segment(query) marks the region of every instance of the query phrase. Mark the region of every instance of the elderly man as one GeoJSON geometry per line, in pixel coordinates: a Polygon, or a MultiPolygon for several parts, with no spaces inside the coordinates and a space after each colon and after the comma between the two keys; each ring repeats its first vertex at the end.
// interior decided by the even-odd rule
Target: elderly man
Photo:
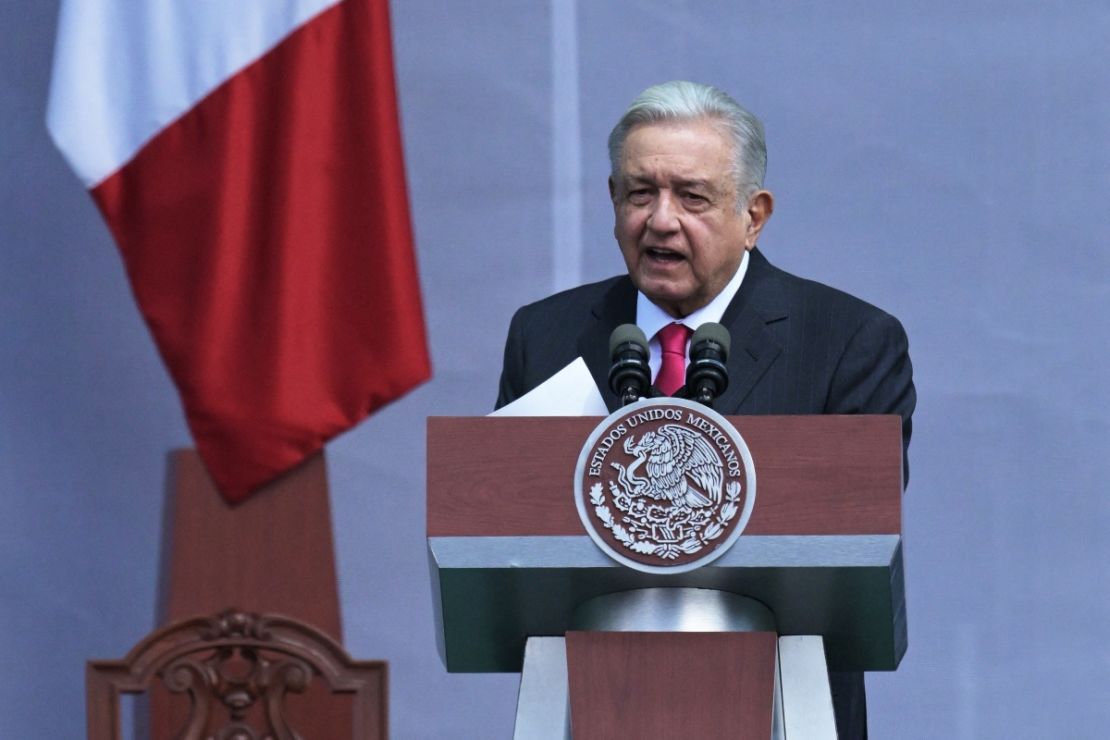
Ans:
{"type": "MultiPolygon", "coordinates": [[[[898,321],[878,308],[830,287],[789,274],[772,266],[755,246],[773,211],[774,197],[761,187],[767,160],[762,123],[722,91],[690,82],[671,82],[648,88],[635,100],[609,135],[610,190],[615,216],[614,232],[629,274],[566,291],[520,309],[511,320],[497,404],[499,408],[536,387],[578,357],[583,357],[609,409],[615,410],[620,402],[607,384],[609,334],[621,323],[636,323],[650,339],[650,362],[655,385],[667,395],[677,390],[691,332],[704,322],[721,322],[730,332],[733,344],[727,363],[731,383],[713,406],[723,414],[901,414],[904,445],[908,445],[915,399],[906,335],[898,321]]],[[[862,674],[830,674],[840,738],[866,738],[866,715],[862,674]]]]}

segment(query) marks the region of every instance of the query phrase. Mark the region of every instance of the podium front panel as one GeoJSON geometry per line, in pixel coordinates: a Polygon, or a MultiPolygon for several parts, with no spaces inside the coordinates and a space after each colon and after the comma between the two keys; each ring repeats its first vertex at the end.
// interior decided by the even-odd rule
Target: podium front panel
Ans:
{"type": "Polygon", "coordinates": [[[604,594],[649,587],[692,587],[718,589],[756,598],[772,608],[782,635],[823,635],[831,670],[893,670],[907,649],[901,537],[902,454],[898,416],[769,416],[731,418],[751,450],[757,473],[756,504],[745,532],[728,552],[708,566],[678,575],[647,574],[618,564],[596,547],[579,520],[573,497],[573,473],[579,450],[599,418],[430,418],[428,422],[428,543],[441,653],[449,672],[520,671],[527,636],[563,636],[569,627],[569,616],[578,604],[604,594]]]}

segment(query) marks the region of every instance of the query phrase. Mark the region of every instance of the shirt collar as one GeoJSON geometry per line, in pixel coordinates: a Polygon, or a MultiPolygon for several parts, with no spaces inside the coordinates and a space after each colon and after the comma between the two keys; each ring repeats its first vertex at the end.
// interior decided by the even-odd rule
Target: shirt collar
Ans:
{"type": "Polygon", "coordinates": [[[739,289],[749,265],[749,252],[745,250],[736,272],[721,292],[706,305],[680,320],[675,319],[649,300],[643,293],[637,292],[636,323],[644,332],[649,341],[653,339],[656,333],[666,325],[677,321],[694,330],[706,323],[712,322],[719,323],[725,311],[739,289]]]}

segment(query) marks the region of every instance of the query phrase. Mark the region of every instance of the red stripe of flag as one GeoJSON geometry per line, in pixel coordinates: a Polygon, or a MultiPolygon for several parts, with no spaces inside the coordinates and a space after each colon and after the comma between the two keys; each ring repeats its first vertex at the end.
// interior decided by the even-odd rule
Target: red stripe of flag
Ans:
{"type": "Polygon", "coordinates": [[[197,448],[225,497],[234,502],[319,449],[324,442],[429,377],[430,370],[408,210],[386,0],[345,0],[299,28],[268,53],[223,84],[149,142],[132,161],[92,191],[119,245],[135,296],[180,393],[197,448]]]}

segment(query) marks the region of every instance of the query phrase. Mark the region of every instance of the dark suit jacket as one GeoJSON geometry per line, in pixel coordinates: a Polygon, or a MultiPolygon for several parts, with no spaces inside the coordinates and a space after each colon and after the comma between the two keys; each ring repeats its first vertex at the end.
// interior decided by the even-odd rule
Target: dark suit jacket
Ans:
{"type": "MultiPolygon", "coordinates": [[[[751,252],[748,270],[738,292],[720,321],[730,331],[732,343],[728,358],[729,386],[713,405],[721,414],[899,414],[902,418],[904,452],[911,436],[911,417],[916,401],[906,335],[900,323],[887,313],[845,293],[816,282],[799,278],[772,266],[757,249],[751,252]]],[[[620,401],[608,387],[608,337],[616,325],[635,322],[636,291],[627,275],[565,291],[519,309],[511,321],[497,403],[501,407],[536,387],[579,356],[585,360],[610,411],[616,410],[620,401]]],[[[840,738],[866,738],[866,716],[862,674],[831,673],[831,680],[840,738]]],[[[908,481],[908,459],[904,453],[905,474],[908,481]]]]}

